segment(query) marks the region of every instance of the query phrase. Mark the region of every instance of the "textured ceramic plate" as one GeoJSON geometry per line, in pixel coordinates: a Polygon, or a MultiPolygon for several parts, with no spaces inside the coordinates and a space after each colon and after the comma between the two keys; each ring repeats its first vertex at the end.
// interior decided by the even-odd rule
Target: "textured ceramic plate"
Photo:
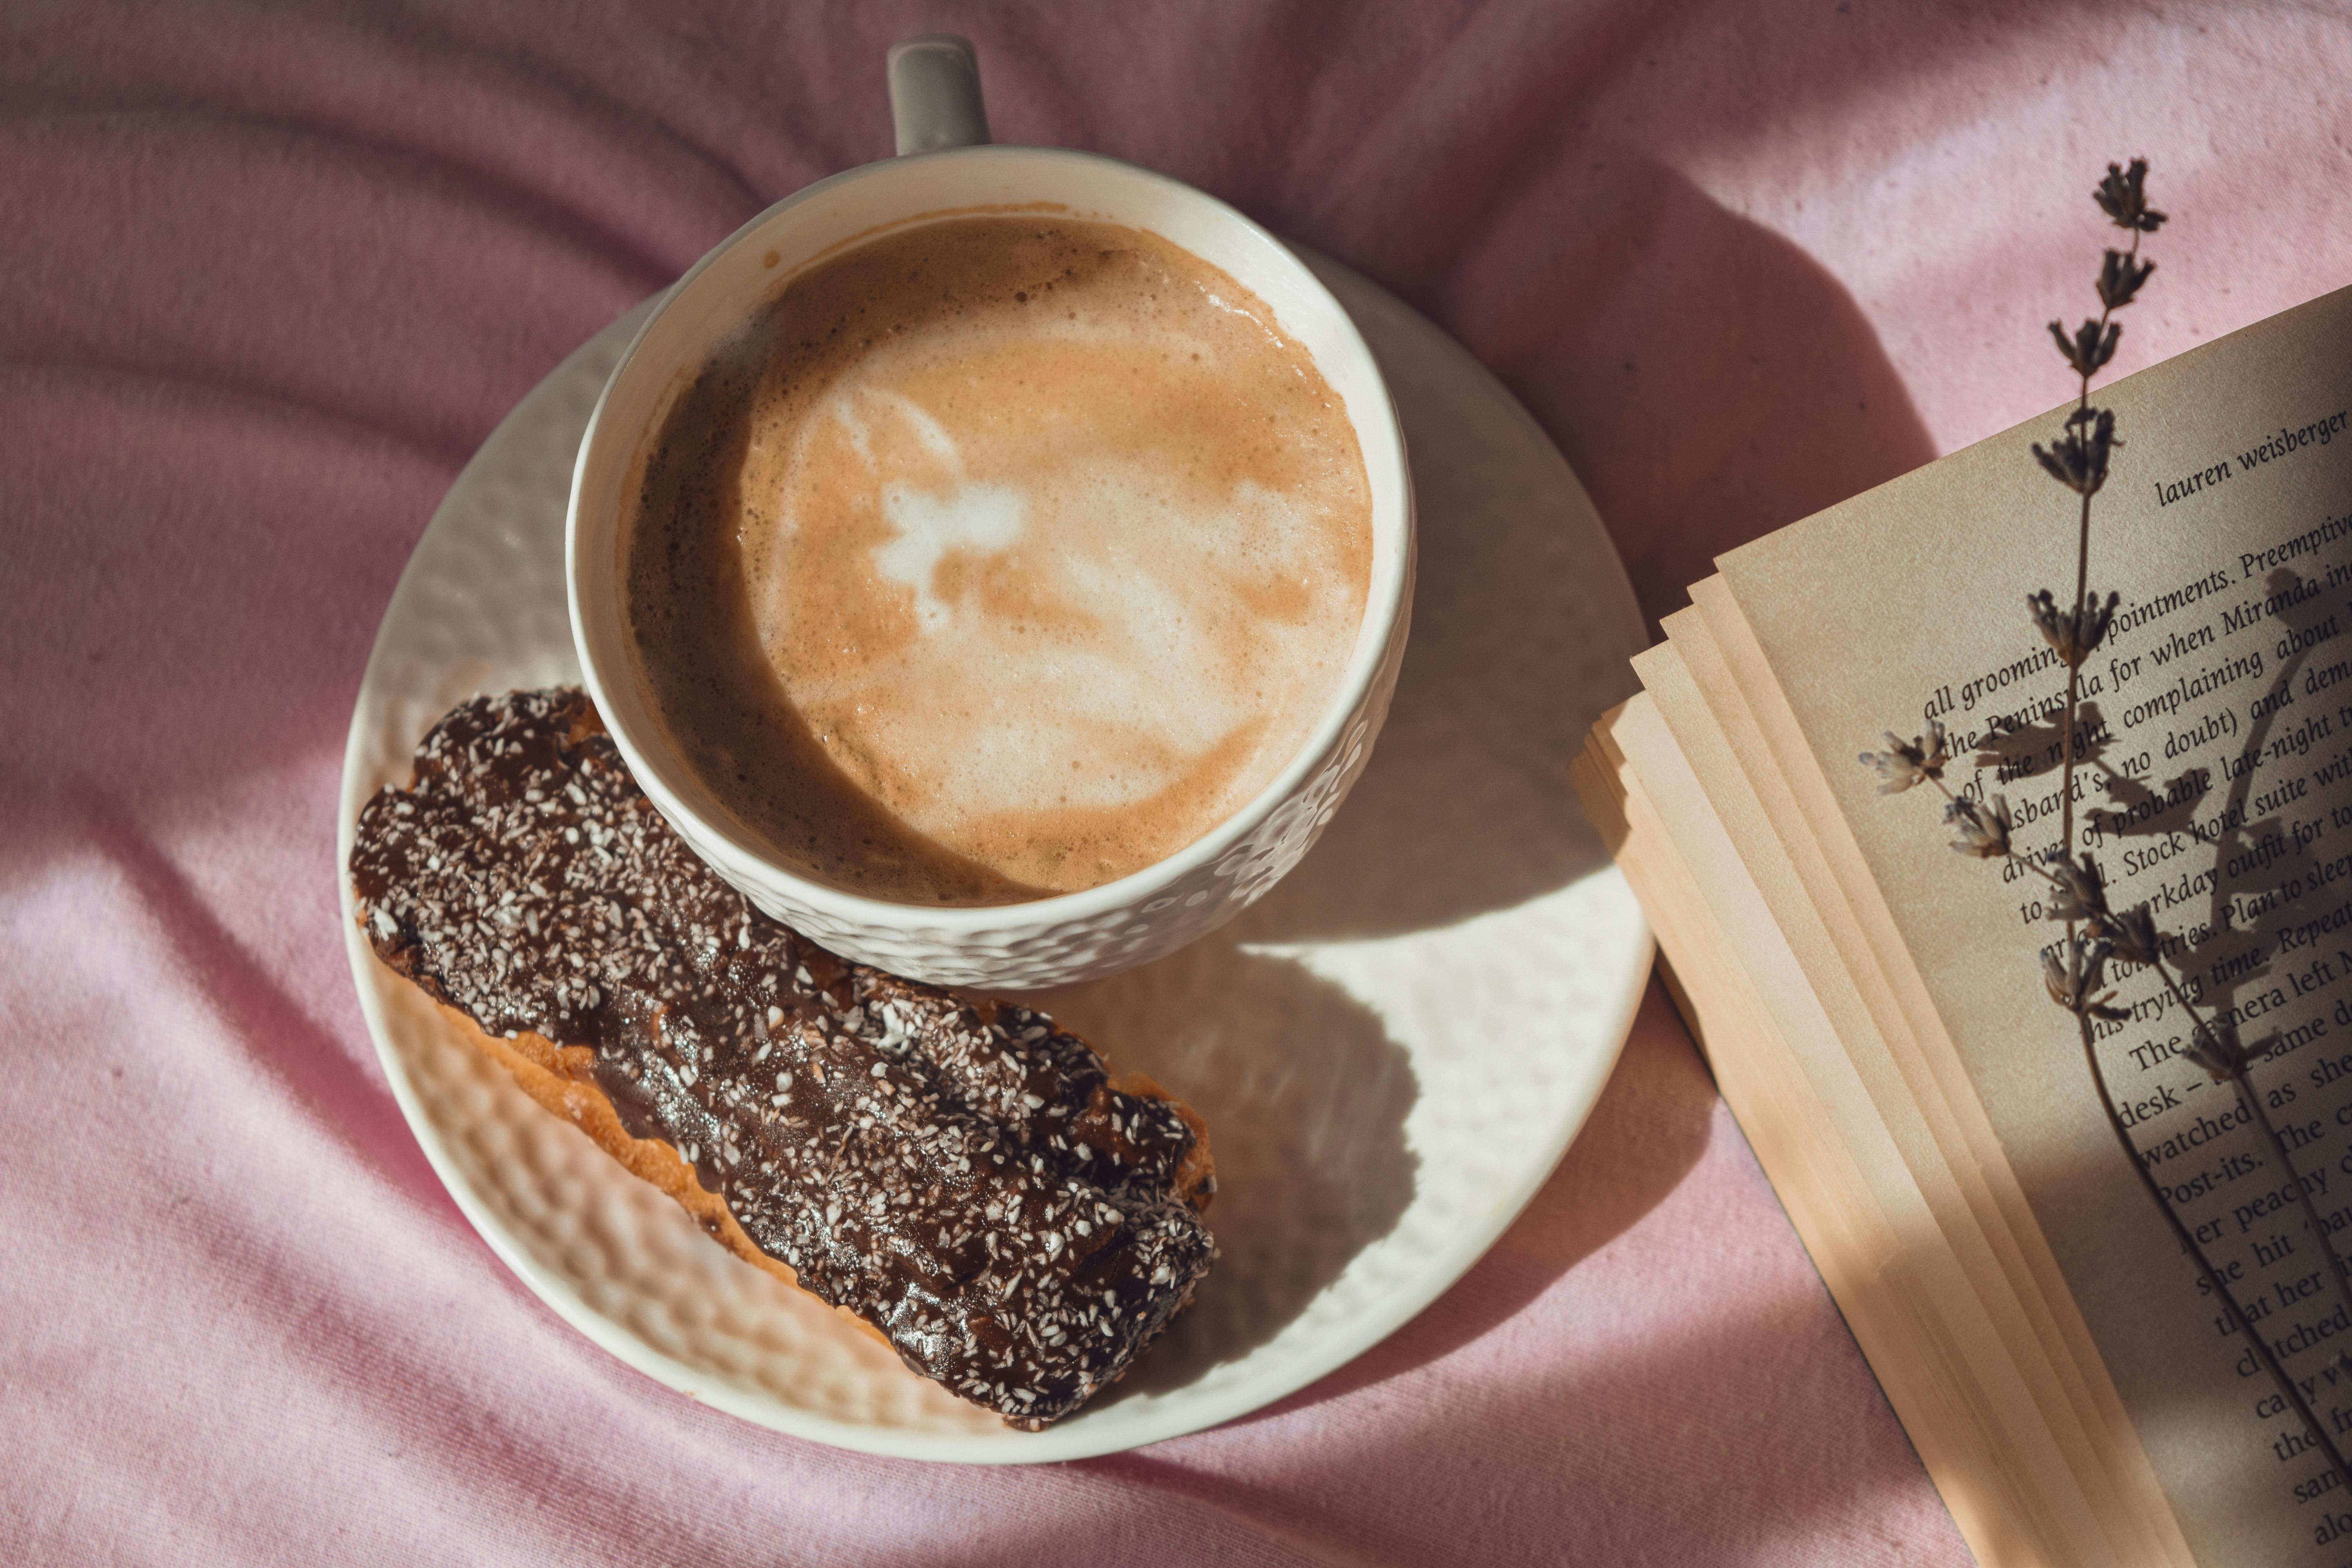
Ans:
{"type": "MultiPolygon", "coordinates": [[[[675,1205],[532,1101],[372,956],[343,895],[346,940],[365,1017],[403,1111],[460,1207],[500,1257],[555,1310],[600,1345],[661,1382],[767,1427],[877,1454],[970,1462],[1041,1462],[1111,1452],[1207,1426],[1265,1405],[1344,1363],[1405,1322],[1475,1263],[1545,1180],[1601,1091],[1636,1005],[1653,950],[1637,906],[1575,803],[1566,771],[1592,719],[1625,694],[1643,629],[1620,564],[1580,484],[1530,417],[1457,343],[1362,278],[1309,258],[1361,327],[1392,387],[1410,445],[1423,531],[1414,627],[1391,718],[1357,791],[1304,864],[1240,920],[1170,958],[1118,976],[1033,997],[1107,1052],[1117,1070],[1143,1069],[1200,1109],[1211,1126],[1221,1188],[1208,1218],[1223,1254],[1192,1308],[1120,1385],[1045,1433],[1018,1433],[924,1381],[826,1308],[724,1252],[675,1205]]],[[[339,865],[362,803],[384,783],[407,783],[412,749],[445,710],[473,693],[578,680],[562,588],[563,515],[575,447],[606,374],[648,307],[639,307],[579,350],[518,406],[463,471],[421,540],[387,610],[355,710],[343,780],[339,865]]]]}

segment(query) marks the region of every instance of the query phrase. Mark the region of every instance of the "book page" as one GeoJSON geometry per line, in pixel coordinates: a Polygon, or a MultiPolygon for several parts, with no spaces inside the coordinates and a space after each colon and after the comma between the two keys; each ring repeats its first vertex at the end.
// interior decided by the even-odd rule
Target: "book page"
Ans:
{"type": "MultiPolygon", "coordinates": [[[[2088,1504],[2110,1546],[2105,1552],[2083,1539],[2042,1552],[1996,1552],[1970,1534],[1981,1562],[2186,1563],[2193,1561],[2130,1423],[2013,1180],[1976,1095],[1956,1058],[1833,804],[1809,809],[1774,753],[1807,754],[1776,687],[1751,679],[1764,665],[1717,578],[1693,587],[1696,608],[1666,618],[1670,643],[1638,658],[1637,668],[1713,799],[1744,804],[1767,821],[1761,834],[1743,824],[1732,837],[1815,990],[1845,999],[1834,1043],[1870,1085],[1872,1109],[1936,1214],[1932,1227],[1899,1226],[1897,1250],[1951,1253],[1995,1338],[1969,1332],[1955,1316],[1957,1295],[1938,1303],[1948,1342],[1940,1351],[1978,1386],[1968,1401],[1972,1422],[1985,1429],[2011,1487],[2056,1505],[2071,1493],[2088,1504]],[[2026,1408],[1999,1390],[2020,1378],[2026,1408]]],[[[1947,1500],[1985,1488],[1983,1475],[1937,1475],[1947,1500]]]]}
{"type": "Polygon", "coordinates": [[[1981,1562],[2106,1563],[2158,1559],[2107,1552],[2062,1439],[2034,1408],[2040,1391],[1999,1344],[2001,1310],[1978,1283],[1986,1272],[1994,1296],[2006,1289],[1997,1270],[1973,1269],[1963,1247],[1937,1243],[1955,1233],[1947,1173],[1915,1168],[1904,1150],[1917,1140],[1881,1113],[1893,1095],[1896,1120],[1918,1119],[1883,1066],[1851,1047],[1852,1008],[1797,951],[1816,942],[1790,934],[1808,918],[1767,886],[1791,879],[1777,843],[1720,737],[1661,717],[1697,702],[1676,641],[1657,646],[1635,660],[1647,689],[1607,733],[1642,783],[1627,811],[1659,817],[1675,865],[1639,865],[1621,853],[1665,951],[1685,966],[1692,1000],[1733,998],[1719,1053],[1710,1055],[1721,1088],[1959,1526],[1981,1562]],[[1675,901],[1676,870],[1696,897],[1675,901]]]}
{"type": "MultiPolygon", "coordinates": [[[[2094,395],[2125,439],[2093,510],[2091,586],[2122,595],[2112,629],[2084,670],[2092,754],[2075,773],[2076,844],[2097,858],[2116,908],[2149,901],[2189,1000],[2261,1054],[2246,1097],[2188,1061],[2183,1012],[2150,968],[2108,972],[2126,1020],[2102,1025],[2096,1051],[2137,1152],[2326,1420],[2352,1446],[2352,1371],[2333,1364],[2352,1344],[2352,1317],[2303,1215],[2305,1191],[2332,1231],[2352,1216],[2352,290],[2265,322],[2094,395]],[[2284,1167],[2259,1127],[2258,1110],[2285,1142],[2284,1167]]],[[[2044,994],[2036,952],[2060,937],[2042,882],[2020,868],[1953,855],[1933,789],[1882,797],[1854,754],[1941,718],[1958,754],[1945,782],[1980,798],[2005,796],[2028,855],[2056,841],[2064,668],[2030,625],[2023,599],[2036,588],[2072,601],[2077,498],[2042,473],[2028,447],[2060,434],[2055,416],[1978,446],[1724,558],[1723,575],[1894,921],[2200,1563],[2352,1563],[2352,1497],[2315,1452],[2155,1208],[2100,1110],[2073,1017],[2044,994]]]]}

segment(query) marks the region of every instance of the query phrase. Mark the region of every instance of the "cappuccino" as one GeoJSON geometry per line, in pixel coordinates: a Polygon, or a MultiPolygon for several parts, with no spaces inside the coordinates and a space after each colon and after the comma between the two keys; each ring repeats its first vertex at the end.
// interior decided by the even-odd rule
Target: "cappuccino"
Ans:
{"type": "Polygon", "coordinates": [[[814,263],[782,283],[736,344],[681,388],[638,459],[620,531],[626,626],[646,703],[709,794],[774,857],[820,880],[891,902],[945,905],[1011,903],[1099,886],[1165,859],[1243,807],[1294,758],[1340,686],[1362,619],[1372,564],[1371,504],[1362,455],[1344,405],[1263,302],[1218,268],[1148,231],[1034,215],[950,216],[897,229],[814,263]]]}

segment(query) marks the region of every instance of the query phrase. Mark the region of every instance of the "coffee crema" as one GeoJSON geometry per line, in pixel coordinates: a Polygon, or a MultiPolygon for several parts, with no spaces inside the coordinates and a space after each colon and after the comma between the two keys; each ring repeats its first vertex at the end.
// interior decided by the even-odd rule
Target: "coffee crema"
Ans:
{"type": "Polygon", "coordinates": [[[620,535],[627,622],[642,689],[677,750],[719,804],[778,858],[839,887],[890,901],[945,905],[1012,903],[1096,887],[1164,860],[1243,807],[1297,753],[1349,664],[1368,595],[1372,510],[1361,451],[1342,402],[1262,301],[1222,270],[1148,231],[1053,216],[965,216],[890,231],[788,279],[739,340],[681,390],[645,453],[620,535]]]}

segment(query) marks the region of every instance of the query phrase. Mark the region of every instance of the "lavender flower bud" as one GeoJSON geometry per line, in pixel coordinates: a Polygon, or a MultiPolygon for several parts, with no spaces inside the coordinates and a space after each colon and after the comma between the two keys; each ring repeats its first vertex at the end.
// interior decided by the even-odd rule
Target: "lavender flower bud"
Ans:
{"type": "Polygon", "coordinates": [[[2097,290],[2103,304],[2111,310],[2127,305],[2155,268],[2155,262],[2139,262],[2126,253],[2109,249],[2105,254],[2097,290]]]}
{"type": "Polygon", "coordinates": [[[1956,834],[1949,847],[1958,854],[1988,858],[2003,857],[2009,852],[2011,829],[2014,826],[2003,795],[1994,795],[1990,806],[1980,806],[1966,796],[1955,798],[1946,808],[1944,821],[1956,834]]]}
{"type": "Polygon", "coordinates": [[[2070,339],[2058,321],[2048,322],[2049,330],[2062,354],[2080,376],[2089,378],[2112,359],[2119,340],[2121,323],[2108,322],[2103,327],[2100,321],[2085,318],[2070,339]]]}
{"type": "Polygon", "coordinates": [[[2065,421],[2066,432],[2046,450],[2036,442],[2031,449],[2046,472],[2071,489],[2088,497],[2102,489],[2108,470],[2112,447],[2122,444],[2115,439],[2112,412],[2077,408],[2065,421]],[[2087,436],[2081,427],[2089,426],[2087,436]]]}
{"type": "Polygon", "coordinates": [[[2135,964],[2145,965],[2156,963],[2161,952],[2160,940],[2149,904],[2144,901],[2129,910],[2112,913],[2100,921],[2099,933],[2113,942],[2116,958],[2135,964]]]}
{"type": "Polygon", "coordinates": [[[2110,163],[2107,174],[2093,195],[2095,202],[2117,227],[2142,232],[2155,232],[2166,221],[2167,214],[2146,206],[2144,182],[2148,167],[2145,159],[2133,159],[2127,169],[2110,163]]]}
{"type": "Polygon", "coordinates": [[[1930,720],[1928,735],[1906,742],[1891,731],[1885,732],[1885,751],[1858,752],[1858,762],[1877,771],[1881,779],[1877,793],[1884,795],[1898,794],[1929,780],[1939,779],[1949,758],[1948,736],[1941,721],[1930,720]]]}
{"type": "Polygon", "coordinates": [[[2077,861],[2062,849],[2053,847],[2046,856],[2055,884],[2048,904],[2047,918],[2063,921],[2092,921],[2103,919],[2108,913],[2103,879],[2093,858],[2086,854],[2077,861]]]}
{"type": "Polygon", "coordinates": [[[2182,1052],[2191,1062],[2206,1070],[2214,1081],[2226,1081],[2242,1072],[2245,1064],[2245,1052],[2233,1037],[2225,1032],[2224,1026],[2200,1026],[2193,1029],[2189,1043],[2182,1052]]]}
{"type": "Polygon", "coordinates": [[[2027,595],[2028,613],[2039,632],[2070,668],[2078,668],[2105,638],[2120,601],[2120,595],[2111,592],[2103,603],[2094,595],[2085,597],[2079,624],[2074,612],[2060,609],[2049,591],[2043,590],[2027,595]]]}
{"type": "Polygon", "coordinates": [[[2060,953],[2065,943],[2043,950],[2041,958],[2045,987],[2055,1003],[2071,1013],[2097,1019],[2119,1020],[2130,1017],[2129,1010],[2111,1005],[2113,992],[2104,990],[2104,968],[2112,946],[2103,940],[2088,940],[2077,935],[2072,942],[2073,973],[2060,953]]]}

